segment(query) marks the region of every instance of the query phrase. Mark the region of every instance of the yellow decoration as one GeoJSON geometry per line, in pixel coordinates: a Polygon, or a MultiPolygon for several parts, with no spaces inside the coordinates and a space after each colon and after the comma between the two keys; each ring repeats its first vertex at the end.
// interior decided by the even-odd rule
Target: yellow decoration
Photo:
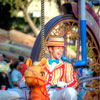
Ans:
{"type": "Polygon", "coordinates": [[[33,66],[32,65],[32,61],[29,57],[26,62],[26,65],[29,67],[33,66]]]}

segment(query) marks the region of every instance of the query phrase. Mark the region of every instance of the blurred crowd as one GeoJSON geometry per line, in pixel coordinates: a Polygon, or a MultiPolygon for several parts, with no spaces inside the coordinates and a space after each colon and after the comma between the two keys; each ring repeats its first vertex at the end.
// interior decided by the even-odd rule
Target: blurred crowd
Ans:
{"type": "Polygon", "coordinates": [[[24,73],[27,68],[27,66],[25,64],[25,60],[23,56],[19,56],[17,60],[10,59],[10,60],[7,58],[5,54],[1,54],[0,52],[0,89],[4,89],[5,86],[5,89],[17,87],[19,87],[20,80],[24,77],[24,73]]]}

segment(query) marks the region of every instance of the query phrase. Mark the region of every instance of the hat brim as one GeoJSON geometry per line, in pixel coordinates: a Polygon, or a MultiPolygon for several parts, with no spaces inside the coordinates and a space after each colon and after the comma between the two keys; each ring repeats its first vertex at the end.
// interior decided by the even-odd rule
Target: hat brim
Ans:
{"type": "Polygon", "coordinates": [[[56,45],[52,44],[54,45],[47,45],[48,47],[52,47],[50,46],[55,47],[53,46],[57,47],[58,46],[65,47],[65,45],[56,45]]]}

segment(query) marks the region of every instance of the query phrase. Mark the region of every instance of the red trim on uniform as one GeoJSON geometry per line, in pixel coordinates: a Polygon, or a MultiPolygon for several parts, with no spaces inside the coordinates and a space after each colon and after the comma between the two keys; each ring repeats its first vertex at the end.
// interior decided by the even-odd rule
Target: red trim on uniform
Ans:
{"type": "Polygon", "coordinates": [[[67,85],[67,87],[72,87],[77,83],[74,72],[73,70],[73,76],[72,74],[73,78],[73,82],[67,85]]]}
{"type": "Polygon", "coordinates": [[[73,82],[66,86],[69,87],[73,87],[76,83],[75,79],[73,82]]]}
{"type": "Polygon", "coordinates": [[[60,79],[61,82],[64,76],[64,73],[65,67],[63,63],[62,68],[62,75],[60,79]]]}
{"type": "MultiPolygon", "coordinates": [[[[58,68],[57,66],[51,73],[49,70],[46,65],[45,70],[46,70],[48,75],[49,75],[48,82],[49,83],[46,83],[51,85],[51,83],[50,83],[52,79],[53,75],[53,72],[58,69],[62,68],[62,75],[59,80],[62,81],[62,79],[63,79],[65,74],[68,74],[66,73],[65,72],[65,64],[63,64],[59,66],[58,64],[58,68]],[[50,77],[50,75],[51,75],[51,76],[50,77]]],[[[72,81],[74,82],[72,82],[66,86],[68,87],[72,87],[76,86],[77,81],[76,80],[74,72],[74,70],[72,71],[73,75],[72,76],[73,80],[72,81]]],[[[67,79],[66,80],[67,82],[67,79]]]]}
{"type": "Polygon", "coordinates": [[[58,69],[61,68],[62,68],[62,77],[61,75],[60,80],[61,82],[64,76],[64,72],[65,68],[64,64],[56,68],[51,72],[46,68],[48,67],[45,67],[45,70],[47,70],[49,76],[48,81],[49,82],[52,80],[53,72],[58,69]]]}

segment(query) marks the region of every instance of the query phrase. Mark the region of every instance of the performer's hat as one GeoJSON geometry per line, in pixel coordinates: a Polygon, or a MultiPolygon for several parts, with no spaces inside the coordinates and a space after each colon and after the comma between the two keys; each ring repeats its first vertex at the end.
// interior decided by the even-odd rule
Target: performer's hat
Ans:
{"type": "Polygon", "coordinates": [[[64,46],[64,38],[56,37],[52,38],[49,38],[47,42],[47,46],[64,46]]]}

